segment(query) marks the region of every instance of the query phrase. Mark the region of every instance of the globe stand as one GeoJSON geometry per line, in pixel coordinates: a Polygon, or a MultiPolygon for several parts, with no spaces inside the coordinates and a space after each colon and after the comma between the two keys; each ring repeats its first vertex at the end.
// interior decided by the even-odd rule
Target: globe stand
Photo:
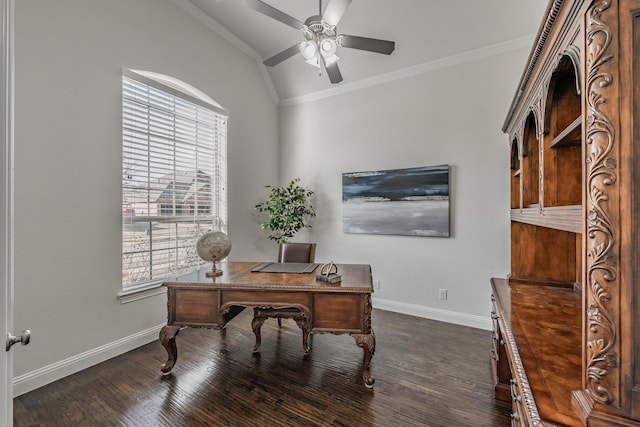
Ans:
{"type": "Polygon", "coordinates": [[[231,249],[231,242],[226,234],[220,231],[209,231],[202,234],[196,241],[196,250],[199,257],[206,261],[213,263],[212,269],[206,273],[206,277],[215,277],[223,274],[223,270],[218,268],[217,262],[227,257],[231,249]]]}
{"type": "Polygon", "coordinates": [[[216,261],[214,261],[213,264],[212,268],[210,271],[206,272],[206,277],[215,277],[220,276],[223,274],[223,270],[217,268],[216,261]]]}

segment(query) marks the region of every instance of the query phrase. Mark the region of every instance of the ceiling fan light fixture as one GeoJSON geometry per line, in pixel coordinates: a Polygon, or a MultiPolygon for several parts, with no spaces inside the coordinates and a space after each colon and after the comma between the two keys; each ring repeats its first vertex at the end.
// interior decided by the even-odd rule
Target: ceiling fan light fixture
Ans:
{"type": "Polygon", "coordinates": [[[320,68],[319,59],[316,55],[315,57],[307,59],[305,62],[310,65],[317,68],[320,68]]]}
{"type": "Polygon", "coordinates": [[[300,52],[304,58],[308,61],[316,58],[316,54],[318,50],[316,43],[312,40],[308,41],[301,42],[299,48],[300,52]]]}
{"type": "Polygon", "coordinates": [[[320,43],[320,51],[322,55],[326,58],[331,58],[329,57],[335,56],[336,50],[336,42],[334,39],[328,38],[324,38],[320,43]]]}

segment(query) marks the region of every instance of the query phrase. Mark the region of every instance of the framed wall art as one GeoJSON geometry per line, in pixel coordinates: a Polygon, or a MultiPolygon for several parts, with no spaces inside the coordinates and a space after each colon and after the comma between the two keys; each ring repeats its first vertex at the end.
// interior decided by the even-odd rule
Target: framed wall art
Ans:
{"type": "Polygon", "coordinates": [[[449,237],[449,165],[440,165],[388,170],[353,172],[342,173],[343,232],[348,233],[402,235],[431,237],[449,237]]]}

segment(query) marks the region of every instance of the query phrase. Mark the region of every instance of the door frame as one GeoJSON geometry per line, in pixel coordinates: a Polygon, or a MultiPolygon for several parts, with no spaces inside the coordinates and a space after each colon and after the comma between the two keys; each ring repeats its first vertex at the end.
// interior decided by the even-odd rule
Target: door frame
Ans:
{"type": "MultiPolygon", "coordinates": [[[[0,45],[0,89],[2,102],[0,106],[0,284],[0,330],[4,341],[13,328],[14,235],[13,230],[13,212],[14,122],[14,0],[0,0],[0,20],[1,24],[0,45]]],[[[0,351],[0,415],[0,425],[13,426],[13,359],[10,351],[0,351]]]]}

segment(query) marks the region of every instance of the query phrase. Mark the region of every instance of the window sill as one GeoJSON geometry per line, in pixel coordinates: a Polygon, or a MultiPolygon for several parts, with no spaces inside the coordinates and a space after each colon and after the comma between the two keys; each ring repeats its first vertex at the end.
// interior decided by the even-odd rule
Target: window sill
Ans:
{"type": "Polygon", "coordinates": [[[162,287],[162,281],[157,281],[143,284],[131,287],[118,293],[119,298],[121,303],[124,304],[128,303],[142,299],[152,297],[157,295],[166,294],[166,288],[162,287]]]}

